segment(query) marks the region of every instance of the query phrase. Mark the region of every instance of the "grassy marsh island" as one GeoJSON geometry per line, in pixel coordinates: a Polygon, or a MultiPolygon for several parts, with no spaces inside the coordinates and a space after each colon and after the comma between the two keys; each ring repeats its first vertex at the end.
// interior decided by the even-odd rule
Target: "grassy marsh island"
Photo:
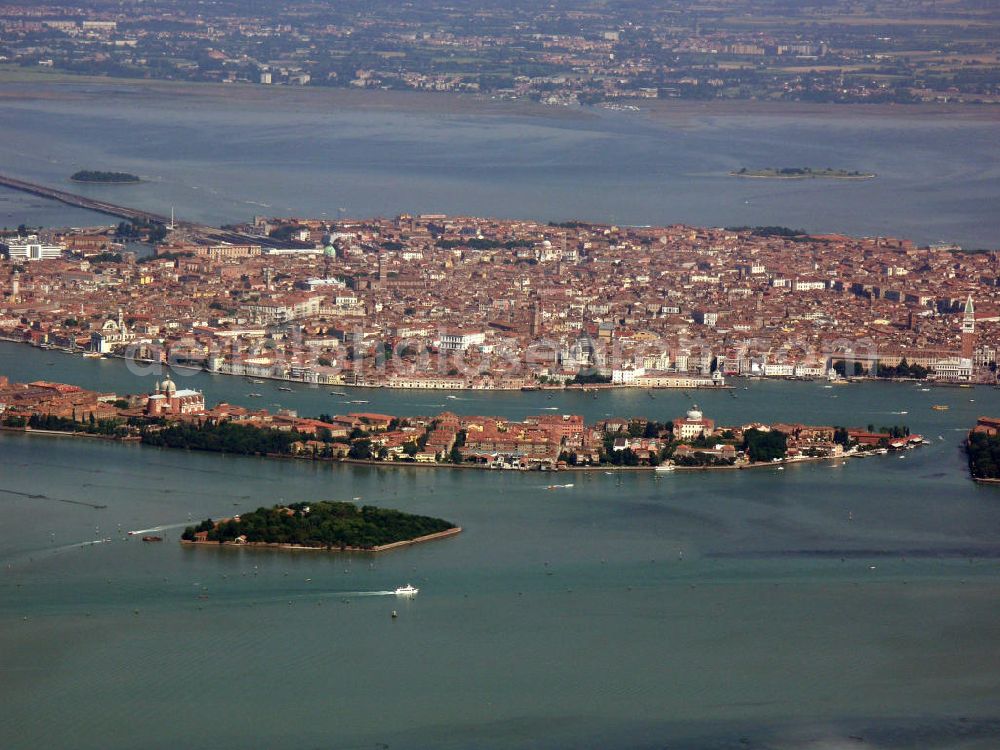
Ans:
{"type": "Polygon", "coordinates": [[[732,176],[748,178],[787,179],[838,179],[859,180],[876,178],[877,174],[852,170],[854,171],[827,168],[819,169],[808,167],[787,167],[785,168],[777,168],[751,169],[744,168],[728,173],[732,176]]]}
{"type": "Polygon", "coordinates": [[[458,534],[462,529],[443,519],[406,513],[396,510],[365,506],[360,507],[348,502],[320,501],[259,508],[252,512],[217,521],[208,519],[195,526],[187,527],[181,537],[182,543],[352,551],[379,551],[458,534]]]}
{"type": "Polygon", "coordinates": [[[136,175],[130,173],[122,172],[87,170],[81,170],[74,173],[70,178],[72,182],[89,183],[116,184],[129,184],[141,182],[141,179],[136,175]]]}

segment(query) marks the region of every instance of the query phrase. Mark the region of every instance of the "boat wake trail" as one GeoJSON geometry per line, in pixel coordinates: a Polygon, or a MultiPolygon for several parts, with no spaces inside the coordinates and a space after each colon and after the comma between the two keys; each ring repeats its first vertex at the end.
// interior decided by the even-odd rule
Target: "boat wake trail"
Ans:
{"type": "Polygon", "coordinates": [[[91,540],[64,545],[50,548],[45,548],[17,555],[4,561],[9,566],[26,562],[32,562],[36,560],[65,552],[112,542],[112,538],[99,538],[91,540]]]}
{"type": "Polygon", "coordinates": [[[395,591],[389,590],[383,591],[336,591],[326,592],[328,596],[349,597],[383,596],[394,596],[396,595],[395,591]]]}
{"type": "Polygon", "coordinates": [[[78,505],[95,509],[106,509],[108,505],[90,503],[85,501],[62,498],[51,497],[44,494],[30,493],[2,488],[0,488],[0,493],[8,494],[22,497],[30,499],[47,500],[69,504],[78,505]]]}
{"type": "Polygon", "coordinates": [[[93,540],[75,543],[49,549],[43,550],[41,554],[56,554],[62,552],[85,547],[94,546],[100,544],[112,542],[112,538],[101,538],[93,540]]]}
{"type": "Polygon", "coordinates": [[[127,531],[128,535],[136,535],[162,531],[185,527],[193,524],[191,522],[181,522],[183,523],[166,524],[143,529],[127,531]]]}

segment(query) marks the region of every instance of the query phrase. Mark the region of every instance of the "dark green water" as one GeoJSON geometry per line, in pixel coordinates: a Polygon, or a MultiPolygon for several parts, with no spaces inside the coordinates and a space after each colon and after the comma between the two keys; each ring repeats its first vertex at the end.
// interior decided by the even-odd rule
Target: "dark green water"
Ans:
{"type": "MultiPolygon", "coordinates": [[[[575,487],[546,492],[546,475],[331,466],[167,451],[95,441],[0,434],[0,748],[256,747],[321,748],[621,747],[628,748],[994,748],[1000,740],[1000,491],[969,483],[958,443],[975,413],[1000,413],[1000,391],[865,385],[825,390],[820,384],[755,383],[735,395],[693,393],[719,421],[772,417],[865,424],[905,422],[933,438],[932,446],[898,457],[717,474],[566,474],[575,487]],[[353,499],[446,517],[466,527],[459,537],[377,557],[181,548],[176,524],[288,499],[353,499]],[[422,591],[412,602],[376,594],[410,581],[422,591]],[[123,532],[162,527],[167,542],[147,545],[123,532]],[[939,402],[953,404],[947,413],[928,409],[939,402]]],[[[599,397],[476,393],[446,402],[456,411],[519,414],[550,404],[566,410],[676,416],[690,401],[682,394],[611,393],[599,397]]],[[[0,347],[0,371],[18,379],[42,377],[125,391],[138,389],[120,362],[80,360],[6,344],[0,347]]],[[[426,412],[442,395],[369,391],[370,410],[426,412]]],[[[241,381],[200,375],[184,381],[234,401],[248,388],[241,381]]],[[[279,395],[307,414],[335,400],[325,390],[279,395]]]]}

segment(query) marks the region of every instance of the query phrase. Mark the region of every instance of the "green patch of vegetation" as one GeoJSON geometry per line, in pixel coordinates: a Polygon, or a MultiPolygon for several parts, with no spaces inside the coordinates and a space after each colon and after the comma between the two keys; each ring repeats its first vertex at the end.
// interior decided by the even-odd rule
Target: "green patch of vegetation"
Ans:
{"type": "Polygon", "coordinates": [[[682,467],[706,467],[731,466],[735,464],[735,459],[723,457],[700,451],[696,451],[687,455],[675,456],[673,460],[675,464],[682,467]]]}
{"type": "Polygon", "coordinates": [[[181,538],[193,542],[198,532],[207,532],[207,540],[220,543],[231,542],[244,535],[247,543],[268,543],[332,549],[354,548],[365,549],[405,541],[455,528],[454,524],[439,518],[409,514],[396,510],[366,506],[358,507],[352,503],[323,501],[314,503],[297,503],[286,506],[263,507],[235,518],[215,523],[209,519],[196,526],[187,527],[181,538]]]}
{"type": "Polygon", "coordinates": [[[807,235],[806,229],[793,229],[788,227],[773,225],[768,226],[750,226],[728,227],[728,231],[750,231],[751,235],[759,237],[774,237],[797,238],[803,237],[807,235]]]}
{"type": "Polygon", "coordinates": [[[730,172],[731,176],[754,178],[801,179],[823,178],[832,179],[870,179],[877,176],[873,173],[867,173],[856,170],[848,170],[828,168],[819,169],[808,167],[767,168],[750,170],[744,167],[737,171],[730,172]]]}
{"type": "Polygon", "coordinates": [[[77,182],[104,183],[112,183],[116,184],[129,183],[137,183],[141,181],[138,176],[130,173],[121,172],[90,170],[80,170],[71,175],[71,180],[77,182]]]}
{"type": "Polygon", "coordinates": [[[104,252],[92,256],[88,256],[87,260],[92,263],[121,263],[123,259],[122,253],[104,252]]]}
{"type": "Polygon", "coordinates": [[[879,364],[877,370],[877,376],[880,378],[909,378],[922,379],[926,378],[929,372],[927,368],[918,364],[909,365],[905,357],[904,357],[897,366],[892,366],[879,364]]]}
{"type": "Polygon", "coordinates": [[[514,240],[503,242],[498,240],[483,238],[468,238],[470,239],[457,240],[441,239],[437,240],[436,245],[443,249],[453,249],[459,247],[467,247],[473,249],[483,250],[498,249],[512,249],[518,247],[525,247],[530,246],[530,242],[523,240],[514,240]]]}
{"type": "Polygon", "coordinates": [[[992,436],[982,433],[971,433],[966,448],[971,473],[974,478],[981,479],[1000,479],[1000,436],[992,436]]]}
{"type": "Polygon", "coordinates": [[[611,382],[611,377],[602,375],[598,373],[588,373],[578,372],[570,382],[572,384],[605,384],[611,382]]]}
{"type": "Polygon", "coordinates": [[[182,251],[178,252],[165,252],[154,255],[146,256],[137,260],[140,265],[162,260],[174,260],[186,257],[193,257],[194,253],[187,251],[182,251]]]}
{"type": "Polygon", "coordinates": [[[750,429],[744,433],[744,439],[743,448],[752,462],[767,462],[776,459],[784,459],[787,453],[787,436],[778,430],[765,431],[750,429]]]}
{"type": "Polygon", "coordinates": [[[129,430],[116,419],[96,419],[91,413],[86,420],[81,421],[71,418],[67,418],[48,415],[32,414],[26,422],[26,426],[32,429],[66,432],[80,432],[89,434],[119,437],[126,435],[129,430]]]}
{"type": "Polygon", "coordinates": [[[200,424],[175,424],[162,429],[146,428],[142,433],[142,442],[149,445],[245,455],[290,454],[292,444],[304,438],[298,431],[285,431],[227,422],[200,424]]]}

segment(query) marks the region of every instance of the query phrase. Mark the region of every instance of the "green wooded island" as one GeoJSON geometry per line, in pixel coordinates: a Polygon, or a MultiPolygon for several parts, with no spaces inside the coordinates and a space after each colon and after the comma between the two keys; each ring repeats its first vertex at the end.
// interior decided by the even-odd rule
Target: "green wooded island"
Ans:
{"type": "Polygon", "coordinates": [[[123,184],[136,183],[141,181],[138,176],[130,173],[122,172],[87,170],[80,170],[71,175],[70,179],[75,182],[123,184]]]}
{"type": "Polygon", "coordinates": [[[348,502],[321,501],[312,503],[304,502],[260,508],[252,512],[217,521],[208,519],[195,526],[187,527],[180,538],[183,543],[358,551],[378,551],[457,534],[462,529],[443,519],[405,513],[397,510],[365,506],[360,507],[348,502]]]}
{"type": "Polygon", "coordinates": [[[732,176],[750,178],[793,179],[871,179],[878,176],[874,173],[829,168],[819,169],[808,167],[787,167],[785,168],[777,168],[751,169],[744,168],[728,173],[732,176]]]}
{"type": "Polygon", "coordinates": [[[969,437],[966,447],[970,470],[973,478],[979,481],[994,483],[1000,483],[1000,435],[992,435],[976,432],[972,432],[969,437]]]}

